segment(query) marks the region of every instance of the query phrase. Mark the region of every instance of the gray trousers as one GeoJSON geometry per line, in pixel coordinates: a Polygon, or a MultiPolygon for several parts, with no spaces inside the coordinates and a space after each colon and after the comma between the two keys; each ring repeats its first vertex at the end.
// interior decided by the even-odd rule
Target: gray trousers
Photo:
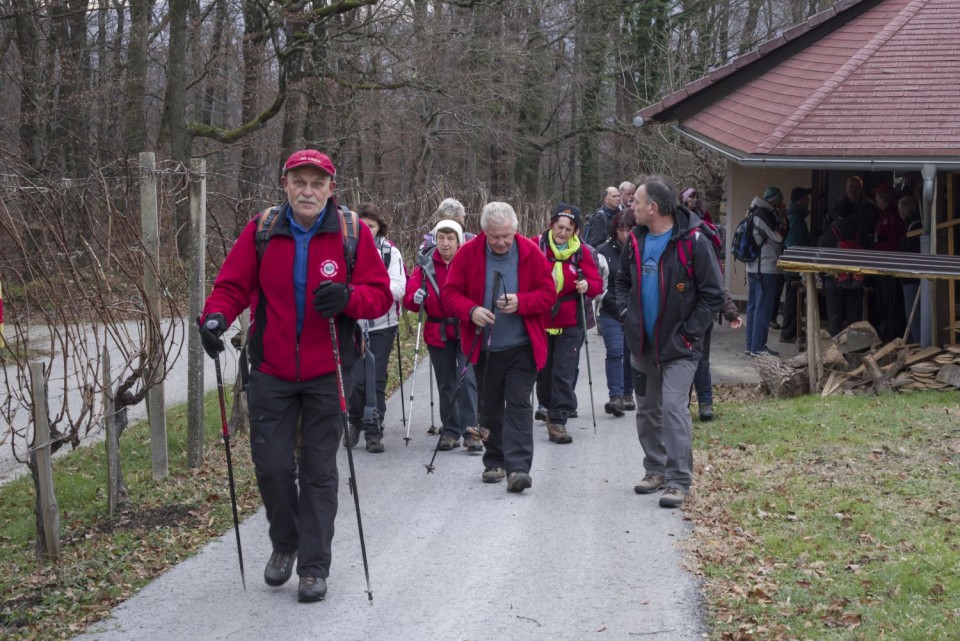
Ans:
{"type": "Polygon", "coordinates": [[[440,405],[440,415],[444,436],[459,438],[463,436],[466,428],[478,426],[477,409],[478,392],[475,374],[472,365],[468,365],[460,391],[456,392],[457,380],[466,361],[466,356],[460,348],[459,341],[446,341],[444,347],[428,346],[431,361],[437,382],[440,405]]]}
{"type": "Polygon", "coordinates": [[[666,363],[659,367],[655,365],[651,351],[645,350],[641,355],[631,355],[635,387],[637,408],[636,420],[638,437],[644,452],[643,464],[646,474],[659,474],[665,477],[664,485],[689,492],[693,476],[692,435],[692,420],[689,409],[690,390],[697,367],[698,362],[693,360],[677,360],[666,363]]]}

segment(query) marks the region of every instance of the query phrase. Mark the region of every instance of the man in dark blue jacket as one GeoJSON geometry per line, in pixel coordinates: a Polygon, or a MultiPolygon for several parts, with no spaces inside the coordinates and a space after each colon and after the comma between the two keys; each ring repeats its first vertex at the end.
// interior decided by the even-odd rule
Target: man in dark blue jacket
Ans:
{"type": "Polygon", "coordinates": [[[722,276],[710,241],[700,230],[700,217],[678,204],[677,189],[663,177],[651,176],[638,188],[634,205],[637,224],[624,246],[616,284],[618,305],[631,355],[637,401],[637,431],[644,454],[645,477],[634,489],[637,494],[649,494],[665,488],[658,505],[669,508],[680,507],[692,483],[693,464],[691,439],[692,421],[689,409],[689,393],[702,352],[703,338],[724,300],[722,276]]]}

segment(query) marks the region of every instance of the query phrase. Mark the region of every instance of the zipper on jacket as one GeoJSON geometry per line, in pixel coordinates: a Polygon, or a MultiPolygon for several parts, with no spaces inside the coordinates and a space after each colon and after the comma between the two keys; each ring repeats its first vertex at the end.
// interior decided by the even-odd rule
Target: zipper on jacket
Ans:
{"type": "Polygon", "coordinates": [[[298,336],[296,341],[295,354],[295,361],[296,381],[300,383],[300,337],[298,336]]]}

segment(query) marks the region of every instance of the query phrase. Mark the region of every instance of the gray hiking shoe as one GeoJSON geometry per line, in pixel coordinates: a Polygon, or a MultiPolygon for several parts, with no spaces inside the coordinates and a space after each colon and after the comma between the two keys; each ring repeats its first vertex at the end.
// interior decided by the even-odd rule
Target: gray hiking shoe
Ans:
{"type": "Polygon", "coordinates": [[[665,508],[678,508],[682,506],[686,495],[680,488],[668,487],[661,496],[659,500],[660,507],[665,508]]]}
{"type": "Polygon", "coordinates": [[[713,407],[712,403],[705,403],[699,405],[699,418],[701,422],[705,422],[712,421],[715,415],[714,414],[713,407]]]}
{"type": "Polygon", "coordinates": [[[604,404],[604,409],[607,414],[611,414],[617,417],[623,416],[625,412],[625,407],[622,396],[612,396],[608,402],[604,404]]]}
{"type": "Polygon", "coordinates": [[[516,471],[517,472],[512,472],[508,475],[507,492],[520,493],[532,486],[532,480],[528,473],[516,471]]]}
{"type": "Polygon", "coordinates": [[[483,443],[475,436],[469,433],[463,438],[463,445],[467,450],[467,451],[472,453],[484,451],[483,443]]]}
{"type": "Polygon", "coordinates": [[[303,603],[312,602],[316,602],[324,600],[327,590],[326,580],[322,577],[306,576],[300,577],[298,592],[298,601],[303,603]]]}
{"type": "Polygon", "coordinates": [[[641,481],[641,482],[633,487],[636,494],[650,494],[655,492],[661,488],[665,480],[665,476],[658,474],[647,474],[641,481]]]}
{"type": "Polygon", "coordinates": [[[627,411],[636,411],[636,405],[633,394],[629,394],[621,397],[624,403],[624,409],[627,411]]]}
{"type": "Polygon", "coordinates": [[[486,467],[482,475],[482,479],[484,483],[499,483],[505,478],[505,472],[503,468],[493,466],[491,467],[486,467]]]}
{"type": "Polygon", "coordinates": [[[458,447],[459,443],[459,438],[452,437],[446,436],[442,436],[436,449],[440,451],[448,451],[458,447]]]}

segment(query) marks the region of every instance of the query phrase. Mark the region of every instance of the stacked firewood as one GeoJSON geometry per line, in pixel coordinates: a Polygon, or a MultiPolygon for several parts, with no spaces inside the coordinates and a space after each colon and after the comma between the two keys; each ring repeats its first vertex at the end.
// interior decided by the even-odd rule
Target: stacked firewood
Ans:
{"type": "MultiPolygon", "coordinates": [[[[851,325],[832,339],[825,331],[821,332],[820,361],[824,370],[820,379],[821,397],[836,394],[880,394],[894,391],[930,389],[954,390],[960,388],[960,346],[953,346],[921,348],[916,345],[908,345],[898,338],[883,345],[874,329],[868,322],[859,322],[851,325]]],[[[763,387],[772,395],[780,397],[793,397],[809,392],[809,383],[807,353],[802,353],[788,360],[770,356],[762,356],[754,359],[754,365],[760,375],[763,387]]]]}

